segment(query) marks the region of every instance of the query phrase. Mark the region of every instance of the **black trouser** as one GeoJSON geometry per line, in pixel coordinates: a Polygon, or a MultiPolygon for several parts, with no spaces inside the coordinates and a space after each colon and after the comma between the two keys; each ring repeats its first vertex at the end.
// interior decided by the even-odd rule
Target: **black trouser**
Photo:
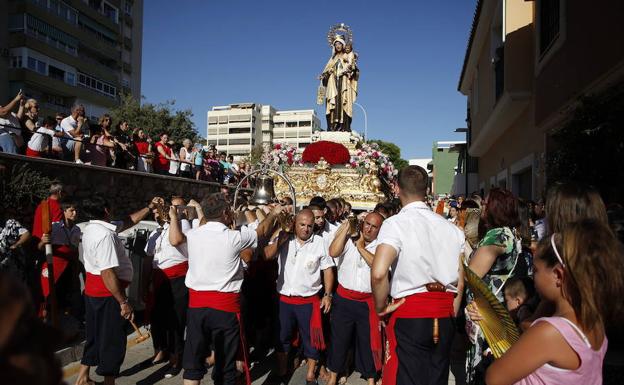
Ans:
{"type": "Polygon", "coordinates": [[[151,321],[151,329],[153,340],[154,349],[174,354],[182,354],[184,347],[184,332],[186,324],[186,314],[188,306],[188,290],[184,282],[185,276],[170,279],[163,278],[162,282],[155,290],[154,306],[151,321]]]}
{"type": "Polygon", "coordinates": [[[454,322],[452,318],[439,318],[439,342],[434,344],[432,335],[433,327],[433,318],[400,318],[396,320],[394,330],[397,344],[396,351],[398,362],[398,368],[396,378],[396,385],[447,385],[449,372],[451,346],[455,332],[454,322]]]}
{"type": "Polygon", "coordinates": [[[345,364],[348,352],[352,345],[355,336],[355,366],[364,379],[376,378],[376,371],[371,348],[370,333],[369,310],[367,303],[350,300],[342,297],[336,292],[333,299],[331,315],[331,343],[329,348],[328,361],[328,367],[332,372],[339,373],[344,373],[345,369],[345,364]]]}
{"type": "Polygon", "coordinates": [[[206,373],[205,358],[211,354],[210,347],[212,341],[215,352],[215,365],[212,372],[212,380],[217,385],[228,384],[235,384],[237,375],[236,362],[240,341],[239,322],[235,313],[228,312],[207,308],[189,308],[187,314],[187,335],[184,349],[183,364],[184,371],[183,378],[190,380],[201,380],[206,373]]]}
{"type": "Polygon", "coordinates": [[[96,373],[101,376],[114,376],[118,375],[126,353],[126,326],[128,321],[121,317],[120,312],[121,312],[119,303],[112,297],[91,297],[85,295],[86,315],[85,313],[86,329],[86,343],[81,364],[91,366],[97,366],[96,373]]]}

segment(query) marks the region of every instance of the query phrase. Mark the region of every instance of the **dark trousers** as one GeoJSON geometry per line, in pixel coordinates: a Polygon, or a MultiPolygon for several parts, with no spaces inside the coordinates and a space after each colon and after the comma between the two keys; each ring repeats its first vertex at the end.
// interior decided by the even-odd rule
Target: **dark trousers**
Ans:
{"type": "Polygon", "coordinates": [[[312,315],[312,304],[307,304],[299,305],[289,304],[279,301],[279,315],[278,319],[279,323],[279,343],[277,349],[280,352],[289,352],[292,344],[293,333],[296,327],[298,329],[300,341],[303,346],[304,357],[319,360],[320,354],[318,350],[311,345],[310,322],[312,315]]]}
{"type": "Polygon", "coordinates": [[[237,375],[236,362],[240,341],[240,328],[236,313],[227,312],[208,308],[189,308],[187,312],[187,332],[183,359],[184,379],[193,380],[201,380],[206,373],[205,358],[210,355],[211,343],[214,347],[215,353],[215,365],[212,372],[212,380],[217,385],[228,384],[235,384],[237,375]]]}
{"type": "Polygon", "coordinates": [[[186,277],[180,277],[169,280],[165,278],[162,279],[162,283],[155,289],[155,301],[152,316],[151,327],[154,349],[159,350],[173,354],[182,354],[184,347],[184,332],[186,324],[186,314],[188,306],[188,290],[184,282],[186,277]]]}
{"type": "Polygon", "coordinates": [[[128,321],[121,317],[120,312],[121,312],[119,303],[112,297],[95,297],[85,296],[85,303],[86,311],[85,315],[86,327],[86,343],[81,364],[91,366],[97,366],[96,373],[101,376],[114,376],[118,375],[126,353],[126,328],[128,321]]]}
{"type": "Polygon", "coordinates": [[[355,364],[357,371],[361,374],[363,378],[367,379],[376,377],[376,371],[370,341],[370,333],[369,310],[367,303],[350,300],[342,297],[336,293],[333,298],[331,316],[331,343],[329,348],[328,363],[328,368],[333,372],[340,373],[344,373],[345,369],[345,364],[349,349],[353,346],[354,338],[355,340],[355,364]]]}
{"type": "Polygon", "coordinates": [[[395,323],[394,330],[396,341],[396,353],[398,361],[398,368],[396,376],[396,385],[446,385],[448,381],[450,358],[450,351],[455,331],[453,318],[439,318],[439,342],[435,345],[432,338],[433,324],[433,318],[398,318],[395,323]]]}

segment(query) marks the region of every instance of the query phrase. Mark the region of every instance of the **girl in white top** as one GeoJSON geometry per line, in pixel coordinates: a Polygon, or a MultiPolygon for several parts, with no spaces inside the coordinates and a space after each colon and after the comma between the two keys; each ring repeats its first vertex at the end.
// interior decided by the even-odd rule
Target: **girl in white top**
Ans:
{"type": "Polygon", "coordinates": [[[41,157],[43,153],[47,152],[50,147],[51,139],[55,137],[63,137],[65,133],[53,129],[56,124],[54,119],[48,116],[43,122],[43,127],[38,127],[28,143],[27,147],[26,156],[41,157]]]}

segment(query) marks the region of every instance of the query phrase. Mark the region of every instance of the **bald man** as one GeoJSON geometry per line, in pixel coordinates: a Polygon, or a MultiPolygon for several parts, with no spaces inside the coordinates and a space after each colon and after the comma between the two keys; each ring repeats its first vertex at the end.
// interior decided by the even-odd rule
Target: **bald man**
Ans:
{"type": "Polygon", "coordinates": [[[331,317],[331,346],[329,350],[328,365],[330,372],[330,379],[327,385],[336,385],[337,373],[344,373],[346,357],[350,347],[355,343],[355,366],[369,385],[373,385],[381,369],[382,355],[381,335],[379,329],[379,319],[375,310],[371,287],[371,268],[377,245],[377,236],[384,218],[378,212],[372,212],[367,215],[359,226],[359,232],[351,233],[348,220],[340,225],[329,248],[329,254],[336,262],[338,274],[338,288],[333,303],[334,307],[331,317]],[[355,341],[351,338],[355,334],[355,341]]]}
{"type": "Polygon", "coordinates": [[[303,346],[308,368],[306,378],[307,384],[316,384],[316,365],[320,355],[320,351],[325,349],[322,327],[321,311],[328,314],[331,308],[334,277],[333,268],[334,262],[327,254],[322,237],[314,234],[314,214],[310,209],[304,209],[295,216],[294,235],[283,231],[265,247],[265,258],[278,260],[279,272],[277,283],[277,289],[280,295],[279,306],[279,343],[277,348],[278,376],[283,377],[287,374],[287,356],[290,349],[294,330],[297,327],[303,346]],[[321,299],[320,292],[323,287],[324,291],[321,299]],[[324,286],[321,281],[321,271],[322,272],[324,286]]]}

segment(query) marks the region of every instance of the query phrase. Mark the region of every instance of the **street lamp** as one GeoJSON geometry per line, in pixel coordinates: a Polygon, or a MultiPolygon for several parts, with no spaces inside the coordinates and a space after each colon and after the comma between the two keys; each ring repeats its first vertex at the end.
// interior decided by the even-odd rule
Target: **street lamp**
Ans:
{"type": "Polygon", "coordinates": [[[354,102],[354,104],[361,108],[363,112],[364,116],[365,124],[364,141],[366,142],[367,138],[367,115],[366,111],[363,106],[356,102],[354,102]]]}

